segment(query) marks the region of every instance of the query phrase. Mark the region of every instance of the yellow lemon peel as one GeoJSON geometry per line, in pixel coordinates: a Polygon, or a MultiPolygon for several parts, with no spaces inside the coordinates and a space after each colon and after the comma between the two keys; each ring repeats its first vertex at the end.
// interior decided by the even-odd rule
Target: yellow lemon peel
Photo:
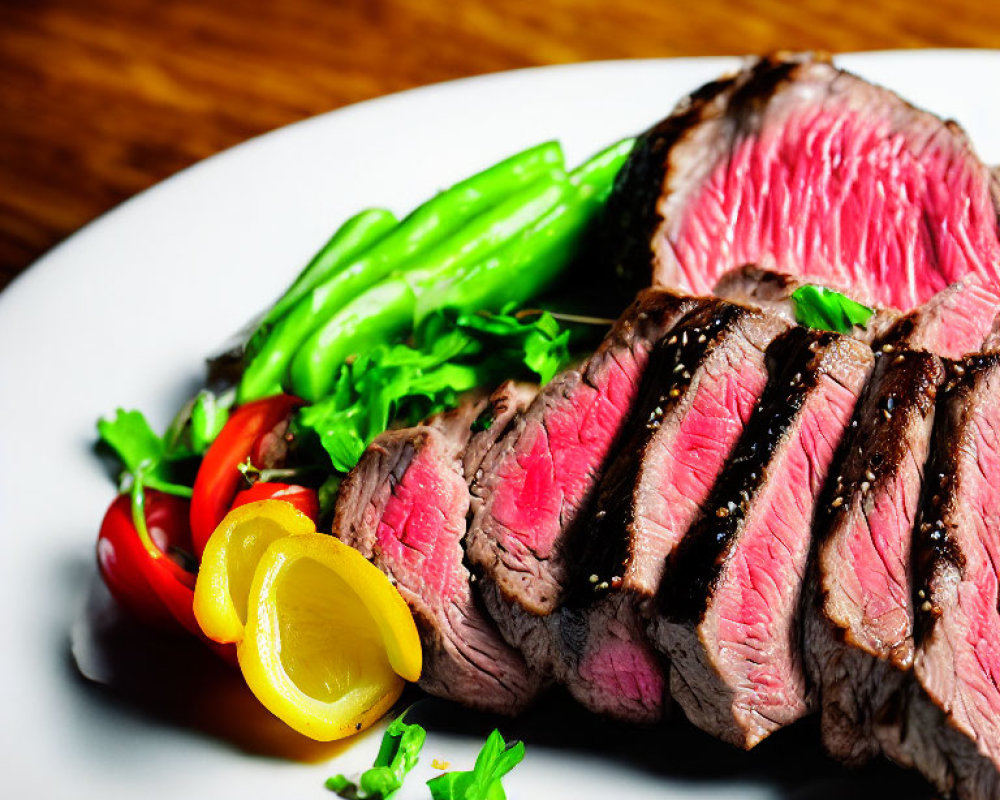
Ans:
{"type": "Polygon", "coordinates": [[[422,652],[416,627],[409,609],[388,578],[358,552],[329,535],[316,533],[311,521],[282,501],[267,500],[237,508],[226,517],[208,541],[195,592],[196,615],[206,634],[219,641],[236,641],[238,662],[249,687],[264,706],[292,728],[322,742],[345,737],[370,726],[392,707],[407,681],[417,681],[422,667],[422,652]]]}
{"type": "Polygon", "coordinates": [[[247,600],[256,566],[269,545],[278,539],[287,536],[316,532],[311,519],[286,502],[262,500],[239,507],[229,512],[213,533],[206,545],[199,569],[194,595],[194,614],[201,628],[209,638],[222,643],[239,642],[242,638],[247,612],[247,600]]]}

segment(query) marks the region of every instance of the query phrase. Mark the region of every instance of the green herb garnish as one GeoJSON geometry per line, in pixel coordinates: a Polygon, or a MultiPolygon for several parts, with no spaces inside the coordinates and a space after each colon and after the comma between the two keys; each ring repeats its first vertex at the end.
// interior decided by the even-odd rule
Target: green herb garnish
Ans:
{"type": "Polygon", "coordinates": [[[453,407],[459,395],[476,387],[494,384],[511,377],[533,377],[545,384],[569,359],[568,334],[549,313],[541,312],[526,320],[508,313],[492,314],[482,313],[457,315],[439,311],[426,318],[415,331],[411,344],[382,345],[350,364],[342,366],[331,396],[299,412],[297,425],[316,434],[336,470],[347,473],[357,462],[369,443],[395,419],[412,424],[427,416],[453,407]]]}
{"type": "Polygon", "coordinates": [[[329,778],[325,783],[326,788],[349,800],[390,800],[401,787],[406,775],[415,767],[427,734],[422,726],[415,724],[406,724],[402,715],[389,725],[383,737],[379,752],[372,767],[363,773],[355,784],[342,774],[329,778]]]}
{"type": "Polygon", "coordinates": [[[793,292],[792,297],[796,321],[811,328],[833,331],[840,333],[850,333],[854,326],[864,327],[874,312],[871,308],[866,307],[835,291],[815,285],[804,285],[793,292]]]}
{"type": "Polygon", "coordinates": [[[122,463],[123,469],[120,479],[123,491],[138,481],[147,487],[170,494],[191,497],[191,488],[170,481],[170,462],[173,460],[164,439],[155,433],[142,413],[138,411],[118,409],[114,418],[98,420],[97,426],[100,439],[112,448],[122,463]]]}
{"type": "Polygon", "coordinates": [[[487,739],[476,760],[474,768],[470,771],[445,773],[427,782],[433,800],[505,800],[506,796],[502,783],[502,778],[524,759],[525,749],[523,742],[518,741],[507,745],[498,730],[494,730],[487,739]]]}

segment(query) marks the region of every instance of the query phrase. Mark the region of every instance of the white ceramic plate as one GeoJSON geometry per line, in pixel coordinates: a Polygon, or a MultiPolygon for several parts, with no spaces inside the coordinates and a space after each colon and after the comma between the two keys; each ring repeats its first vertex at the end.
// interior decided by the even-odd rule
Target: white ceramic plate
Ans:
{"type": "MultiPolygon", "coordinates": [[[[162,680],[153,663],[162,651],[147,641],[127,667],[137,689],[126,698],[80,680],[69,655],[69,630],[93,582],[95,531],[114,490],[92,453],[95,418],[120,406],[142,408],[161,427],[200,379],[201,361],[278,293],[337,223],[362,206],[386,205],[401,213],[448,183],[529,144],[551,137],[562,139],[571,162],[660,118],[682,94],[738,63],[731,58],[585,64],[506,73],[420,89],[321,116],[244,143],[151,189],[89,226],[43,258],[0,296],[0,785],[16,798],[327,797],[321,781],[332,772],[357,770],[372,759],[379,735],[367,735],[349,749],[302,748],[248,705],[238,685],[162,680]],[[189,696],[199,709],[195,716],[184,711],[189,696]],[[286,757],[301,748],[312,761],[286,757]],[[247,733],[260,726],[262,745],[247,733]]],[[[755,798],[896,796],[909,779],[888,767],[853,777],[821,757],[809,725],[775,737],[751,755],[736,754],[678,723],[658,731],[635,731],[594,720],[554,701],[525,720],[500,724],[505,731],[528,739],[528,757],[509,779],[510,797],[755,798]]],[[[1000,162],[1000,103],[988,101],[1000,78],[1000,52],[925,51],[844,56],[840,63],[965,126],[986,161],[1000,162]]],[[[431,757],[468,769],[478,744],[494,721],[423,703],[415,712],[433,731],[406,797],[425,797],[431,757]]],[[[195,659],[198,671],[214,665],[195,659]]]]}

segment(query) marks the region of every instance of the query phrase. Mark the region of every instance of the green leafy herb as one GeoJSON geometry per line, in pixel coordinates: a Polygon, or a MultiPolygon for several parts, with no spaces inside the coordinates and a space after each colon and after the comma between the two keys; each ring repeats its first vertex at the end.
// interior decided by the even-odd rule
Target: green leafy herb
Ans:
{"type": "Polygon", "coordinates": [[[403,714],[389,725],[383,737],[379,752],[371,768],[362,773],[356,784],[341,774],[330,778],[324,783],[328,789],[349,800],[390,800],[401,787],[406,775],[415,767],[427,733],[421,725],[404,723],[403,714]]]}
{"type": "Polygon", "coordinates": [[[569,331],[560,330],[559,323],[548,313],[540,312],[525,320],[508,313],[492,314],[483,313],[458,315],[439,311],[427,317],[416,330],[411,344],[383,345],[342,368],[329,397],[300,411],[296,424],[315,433],[337,471],[348,472],[357,462],[367,445],[395,419],[411,424],[431,414],[453,407],[460,393],[519,375],[547,382],[569,359],[569,331]]]}
{"type": "Polygon", "coordinates": [[[110,446],[118,456],[124,467],[121,477],[123,491],[138,483],[150,488],[176,495],[191,497],[191,488],[172,482],[169,478],[169,462],[167,448],[163,438],[157,436],[140,411],[118,409],[114,418],[98,420],[97,426],[100,439],[110,446]]]}
{"type": "Polygon", "coordinates": [[[502,778],[524,759],[525,749],[523,742],[518,741],[507,745],[498,730],[494,730],[487,739],[476,760],[475,767],[471,771],[446,773],[427,781],[433,800],[505,800],[506,796],[502,783],[502,778]]]}
{"type": "Polygon", "coordinates": [[[813,328],[834,331],[840,333],[848,333],[856,326],[864,327],[874,312],[871,308],[866,307],[835,291],[815,285],[803,285],[792,294],[796,320],[801,324],[813,328]]]}

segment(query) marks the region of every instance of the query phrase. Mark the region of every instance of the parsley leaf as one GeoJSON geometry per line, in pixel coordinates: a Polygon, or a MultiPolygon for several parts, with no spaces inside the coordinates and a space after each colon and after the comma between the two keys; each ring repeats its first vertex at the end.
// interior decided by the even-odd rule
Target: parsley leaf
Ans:
{"type": "Polygon", "coordinates": [[[470,771],[445,773],[427,782],[433,800],[505,800],[506,796],[502,783],[502,778],[524,759],[525,749],[523,742],[518,741],[507,745],[498,730],[494,730],[487,739],[476,760],[475,767],[470,771]]]}
{"type": "Polygon", "coordinates": [[[841,333],[850,333],[854,326],[864,327],[874,312],[871,308],[866,307],[835,291],[823,287],[807,284],[795,290],[792,295],[796,321],[803,325],[813,328],[841,333]]]}
{"type": "Polygon", "coordinates": [[[569,361],[569,330],[562,331],[552,314],[541,312],[528,321],[505,312],[498,314],[460,314],[440,311],[430,315],[419,325],[410,344],[381,345],[368,354],[342,367],[330,396],[300,411],[296,424],[315,433],[337,471],[347,472],[355,465],[369,443],[395,420],[413,425],[421,419],[454,406],[460,394],[479,386],[497,383],[507,378],[534,376],[544,384],[569,361]]]}
{"type": "Polygon", "coordinates": [[[415,724],[406,724],[402,715],[391,723],[385,733],[373,767],[363,772],[356,784],[341,774],[330,778],[326,781],[325,786],[347,800],[390,800],[401,787],[406,775],[415,767],[427,734],[422,726],[415,724]]]}

